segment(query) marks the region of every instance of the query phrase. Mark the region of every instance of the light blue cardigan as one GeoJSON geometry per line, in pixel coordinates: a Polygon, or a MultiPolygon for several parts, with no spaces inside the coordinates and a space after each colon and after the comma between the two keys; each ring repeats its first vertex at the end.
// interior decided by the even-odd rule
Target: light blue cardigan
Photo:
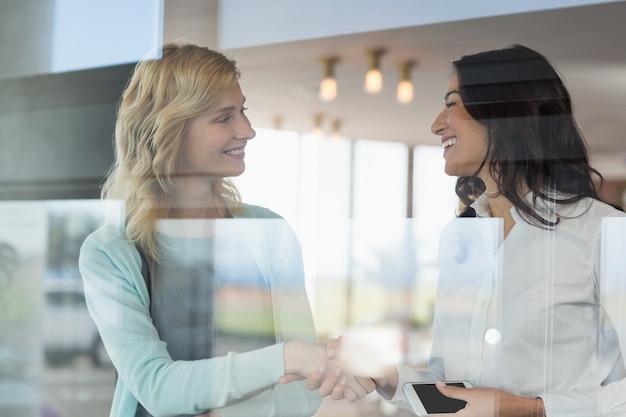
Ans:
{"type": "Polygon", "coordinates": [[[305,291],[302,258],[299,242],[288,223],[274,212],[259,206],[244,205],[243,211],[233,219],[242,227],[249,247],[272,292],[277,344],[245,353],[230,353],[223,357],[192,361],[173,361],[167,352],[165,343],[160,340],[149,314],[149,296],[141,272],[141,259],[133,243],[126,239],[122,226],[106,224],[90,235],[81,246],[79,265],[84,284],[87,306],[98,328],[105,346],[119,375],[115,390],[110,417],[134,417],[138,400],[155,417],[202,413],[208,409],[219,411],[224,417],[265,416],[312,416],[318,409],[322,400],[316,392],[306,390],[303,380],[285,384],[277,384],[278,379],[284,374],[283,353],[283,342],[289,340],[316,341],[316,335],[308,300],[305,291]]]}

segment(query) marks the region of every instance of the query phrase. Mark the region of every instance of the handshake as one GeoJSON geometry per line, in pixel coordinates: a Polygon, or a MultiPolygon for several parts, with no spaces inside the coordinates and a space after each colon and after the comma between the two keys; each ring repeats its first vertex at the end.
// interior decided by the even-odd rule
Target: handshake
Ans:
{"type": "Polygon", "coordinates": [[[310,390],[317,390],[320,396],[325,397],[329,396],[334,400],[346,399],[351,402],[357,401],[378,388],[384,391],[394,390],[397,383],[398,375],[394,364],[384,359],[384,354],[361,344],[351,343],[345,336],[313,344],[300,341],[292,341],[284,344],[284,360],[285,374],[280,378],[279,383],[287,383],[297,380],[306,379],[306,387],[310,390]]]}

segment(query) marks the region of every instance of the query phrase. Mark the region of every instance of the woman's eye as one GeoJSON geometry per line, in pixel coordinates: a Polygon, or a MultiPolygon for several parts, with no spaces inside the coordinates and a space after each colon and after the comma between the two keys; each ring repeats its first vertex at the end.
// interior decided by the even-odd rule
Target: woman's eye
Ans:
{"type": "Polygon", "coordinates": [[[228,122],[231,118],[231,116],[229,115],[218,119],[217,122],[220,123],[224,123],[228,122]]]}
{"type": "Polygon", "coordinates": [[[249,110],[248,109],[248,107],[242,107],[241,112],[242,114],[246,112],[245,111],[249,110]]]}
{"type": "Polygon", "coordinates": [[[444,103],[447,108],[449,108],[457,104],[453,101],[449,101],[444,103]]]}

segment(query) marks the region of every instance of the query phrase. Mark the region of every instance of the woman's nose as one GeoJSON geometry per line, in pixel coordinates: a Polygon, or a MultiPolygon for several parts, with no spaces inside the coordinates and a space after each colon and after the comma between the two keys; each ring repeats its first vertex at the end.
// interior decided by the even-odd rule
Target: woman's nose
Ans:
{"type": "Polygon", "coordinates": [[[237,138],[242,139],[249,140],[253,139],[256,135],[256,131],[252,128],[251,124],[247,117],[244,117],[240,125],[239,130],[237,137],[237,138]]]}
{"type": "Polygon", "coordinates": [[[250,125],[248,131],[246,135],[246,139],[249,140],[253,139],[256,135],[256,132],[250,125]]]}
{"type": "Polygon", "coordinates": [[[447,126],[447,124],[445,114],[446,110],[444,108],[435,119],[432,124],[431,127],[431,132],[436,135],[441,135],[447,126]]]}

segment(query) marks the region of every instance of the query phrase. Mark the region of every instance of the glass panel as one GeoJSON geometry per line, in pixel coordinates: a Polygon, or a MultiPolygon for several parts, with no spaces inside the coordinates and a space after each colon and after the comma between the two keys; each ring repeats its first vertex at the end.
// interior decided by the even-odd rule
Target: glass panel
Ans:
{"type": "MultiPolygon", "coordinates": [[[[623,16],[623,2],[598,0],[504,2],[479,5],[456,0],[424,3],[398,0],[362,8],[358,0],[309,2],[238,0],[93,0],[0,0],[0,179],[0,416],[108,417],[117,376],[88,309],[77,260],[82,242],[109,217],[121,225],[125,216],[122,203],[97,200],[102,182],[112,162],[115,118],[120,96],[137,59],[159,57],[159,42],[175,38],[223,48],[241,65],[244,93],[260,118],[250,117],[258,135],[246,146],[246,173],[233,179],[245,202],[269,208],[285,218],[297,237],[277,249],[285,265],[302,255],[307,300],[279,294],[288,307],[286,322],[297,333],[301,308],[309,300],[318,338],[343,336],[354,354],[350,362],[369,372],[399,361],[423,370],[436,344],[435,305],[443,328],[459,330],[448,342],[449,367],[487,386],[511,387],[531,398],[551,389],[552,375],[583,382],[577,395],[588,398],[585,409],[574,404],[580,415],[602,414],[596,408],[598,386],[609,403],[620,401],[626,379],[622,346],[626,346],[625,222],[619,217],[603,218],[594,230],[581,217],[607,207],[595,203],[582,215],[563,217],[574,233],[565,239],[536,227],[514,246],[505,246],[503,225],[496,219],[457,219],[456,178],[445,175],[442,147],[399,143],[397,134],[384,137],[392,124],[428,143],[431,136],[422,115],[434,118],[442,103],[429,100],[431,84],[442,91],[449,76],[448,60],[484,42],[492,45],[495,26],[510,27],[512,34],[544,47],[567,72],[581,126],[594,134],[593,161],[605,176],[601,197],[616,206],[625,206],[626,188],[624,158],[614,145],[623,130],[623,50],[596,40],[623,37],[622,25],[604,23],[608,15],[623,16]],[[382,95],[348,97],[346,91],[361,91],[367,56],[363,44],[379,44],[386,36],[411,39],[401,50],[388,49],[382,68],[385,84],[382,95]],[[322,70],[319,58],[337,48],[362,57],[358,66],[352,56],[340,57],[336,72],[339,94],[336,102],[319,103],[317,92],[322,70]],[[307,133],[307,123],[293,122],[301,131],[268,129],[283,100],[266,100],[270,95],[295,100],[299,108],[275,118],[287,124],[309,112],[333,124],[333,135],[307,133]],[[396,107],[393,84],[399,74],[386,58],[417,58],[414,76],[416,99],[408,106],[396,107]],[[562,8],[569,8],[567,26],[579,29],[571,37],[546,29],[562,8]],[[429,24],[418,30],[438,34],[428,46],[417,42],[412,26],[429,24]],[[386,104],[374,122],[365,119],[372,99],[386,104]],[[587,345],[588,350],[554,349],[560,339],[587,345]],[[519,343],[542,345],[533,361],[519,343]],[[599,92],[603,106],[581,99],[599,92]],[[357,126],[370,135],[341,136],[357,126]],[[595,19],[593,3],[603,7],[604,19],[595,19]],[[450,30],[452,26],[465,28],[466,40],[450,30]],[[413,46],[424,56],[404,56],[413,46]],[[585,281],[567,281],[586,270],[585,281]],[[520,30],[532,18],[532,34],[520,30]],[[292,55],[301,44],[306,57],[292,55]],[[589,107],[603,110],[599,115],[588,112],[589,107]],[[514,326],[503,326],[504,315],[514,326]]],[[[282,271],[258,263],[266,247],[242,251],[241,240],[254,235],[252,221],[235,240],[229,229],[216,260],[219,278],[253,277],[253,285],[229,282],[215,292],[219,353],[226,355],[233,345],[259,348],[277,340],[274,297],[264,279],[282,271]]],[[[316,416],[409,415],[373,394],[356,403],[325,401],[316,416]]],[[[211,310],[207,305],[181,304],[183,320],[211,310]]],[[[192,241],[184,255],[204,258],[204,250],[192,241]]],[[[530,225],[518,217],[509,238],[530,225]]],[[[186,295],[203,294],[189,286],[186,295]]],[[[179,232],[188,226],[169,226],[179,232]]]]}
{"type": "Polygon", "coordinates": [[[163,23],[163,0],[138,0],[131,2],[120,0],[112,0],[104,2],[85,2],[74,0],[54,0],[52,52],[51,72],[63,72],[130,63],[146,58],[157,58],[160,54],[159,45],[162,41],[163,23]]]}
{"type": "Polygon", "coordinates": [[[246,148],[246,171],[244,175],[232,179],[240,191],[243,199],[247,203],[270,207],[284,217],[293,221],[297,221],[299,213],[298,194],[300,147],[299,135],[293,132],[275,131],[268,129],[257,129],[257,134],[255,139],[249,142],[246,148]]]}
{"type": "Polygon", "coordinates": [[[408,147],[404,144],[399,143],[367,140],[360,140],[355,142],[354,173],[354,218],[360,218],[364,217],[380,219],[376,223],[381,228],[385,227],[383,219],[406,217],[408,170],[408,147]]]}

